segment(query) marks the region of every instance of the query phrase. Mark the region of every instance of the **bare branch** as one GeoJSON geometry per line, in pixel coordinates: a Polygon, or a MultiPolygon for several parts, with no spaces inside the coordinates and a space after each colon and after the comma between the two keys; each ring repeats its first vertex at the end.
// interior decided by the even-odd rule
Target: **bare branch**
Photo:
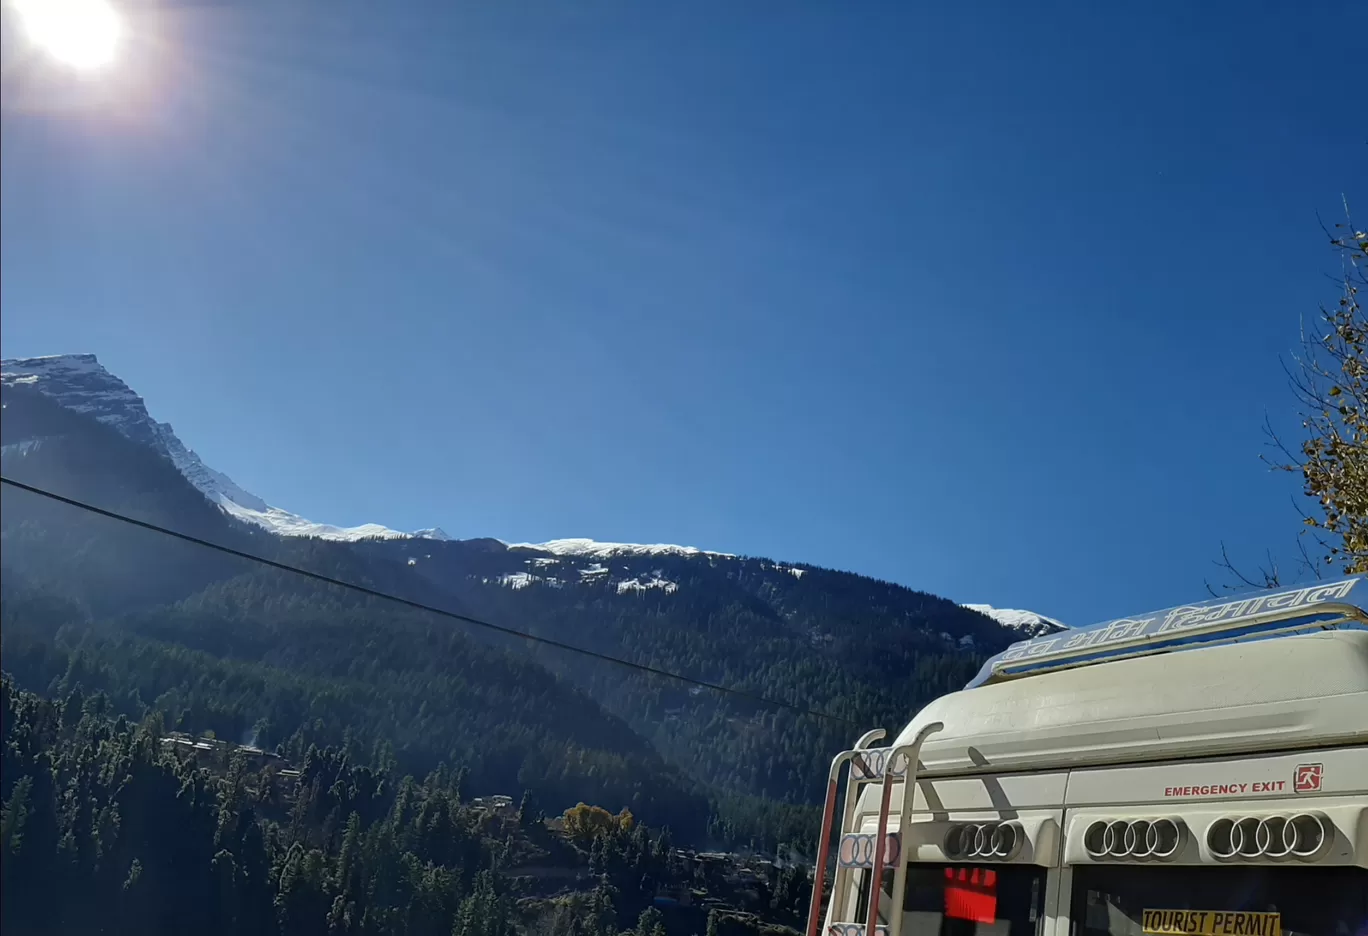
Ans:
{"type": "MultiPolygon", "coordinates": [[[[1360,292],[1368,283],[1368,233],[1355,228],[1345,200],[1345,221],[1330,227],[1318,218],[1321,229],[1341,262],[1339,300],[1330,306],[1321,305],[1315,332],[1300,322],[1298,351],[1279,360],[1298,408],[1304,437],[1299,446],[1289,446],[1264,412],[1265,452],[1260,457],[1270,469],[1298,474],[1302,480],[1301,501],[1293,500],[1303,528],[1297,539],[1299,573],[1321,577],[1322,570],[1337,566],[1345,573],[1368,572],[1368,313],[1363,309],[1360,292]]],[[[1267,565],[1251,576],[1235,567],[1223,542],[1218,565],[1236,582],[1231,587],[1275,588],[1282,578],[1271,552],[1266,553],[1267,565]]]]}
{"type": "MultiPolygon", "coordinates": [[[[1267,567],[1259,569],[1259,577],[1262,581],[1257,581],[1247,576],[1235,566],[1229,556],[1226,545],[1222,541],[1221,548],[1221,560],[1213,560],[1213,564],[1223,569],[1238,580],[1239,585],[1227,585],[1221,586],[1227,591],[1237,590],[1241,585],[1250,588],[1277,588],[1280,584],[1277,568],[1272,558],[1271,553],[1267,556],[1269,563],[1267,567]]],[[[1214,597],[1218,595],[1207,582],[1207,589],[1214,597]]]]}

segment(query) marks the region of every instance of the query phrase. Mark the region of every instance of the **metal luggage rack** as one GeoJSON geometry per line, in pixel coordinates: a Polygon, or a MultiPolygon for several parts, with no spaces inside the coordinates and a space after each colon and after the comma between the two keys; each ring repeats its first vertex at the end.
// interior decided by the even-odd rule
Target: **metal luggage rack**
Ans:
{"type": "Polygon", "coordinates": [[[891,862],[894,872],[891,905],[901,907],[906,882],[907,864],[902,858],[902,843],[912,808],[921,748],[927,737],[944,727],[942,721],[923,725],[911,742],[893,747],[872,748],[868,746],[886,736],[883,728],[870,731],[859,739],[853,749],[837,754],[830,767],[806,936],[819,936],[822,920],[822,898],[830,853],[832,828],[841,770],[849,762],[840,838],[831,893],[832,922],[827,926],[825,936],[899,936],[901,913],[894,913],[889,925],[878,923],[883,871],[891,862]],[[854,823],[861,785],[876,782],[883,785],[876,833],[848,831],[854,823]],[[852,873],[865,868],[871,869],[866,919],[862,922],[835,919],[846,905],[852,873]],[[892,791],[897,783],[904,786],[897,832],[888,832],[888,825],[892,791]]]}
{"type": "Polygon", "coordinates": [[[1361,594],[1368,591],[1364,576],[1353,576],[1339,580],[1233,598],[1221,598],[1110,621],[1019,641],[988,660],[967,688],[1059,670],[1160,653],[1337,629],[1368,629],[1368,612],[1349,599],[1357,586],[1361,594]]]}

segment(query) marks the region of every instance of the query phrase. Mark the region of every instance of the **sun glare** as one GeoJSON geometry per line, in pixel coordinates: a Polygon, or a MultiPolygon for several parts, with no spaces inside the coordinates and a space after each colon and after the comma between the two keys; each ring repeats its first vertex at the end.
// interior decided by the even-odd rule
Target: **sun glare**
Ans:
{"type": "Polygon", "coordinates": [[[33,42],[59,61],[78,69],[94,69],[108,64],[115,58],[122,36],[122,23],[116,11],[107,0],[16,0],[16,5],[22,17],[27,32],[33,42]]]}

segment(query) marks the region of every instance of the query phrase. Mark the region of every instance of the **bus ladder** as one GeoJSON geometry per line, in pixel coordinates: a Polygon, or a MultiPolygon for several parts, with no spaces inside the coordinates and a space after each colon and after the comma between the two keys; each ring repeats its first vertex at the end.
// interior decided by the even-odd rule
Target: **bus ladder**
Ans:
{"type": "Polygon", "coordinates": [[[900,908],[906,881],[906,864],[902,859],[902,833],[907,827],[914,799],[915,781],[921,746],[930,734],[943,728],[943,723],[937,722],[922,727],[912,742],[900,746],[871,749],[866,746],[884,735],[882,729],[869,732],[858,741],[854,749],[838,754],[833,760],[829,775],[806,936],[818,936],[821,927],[822,894],[828,861],[840,769],[849,761],[840,840],[830,899],[832,921],[824,936],[899,936],[902,914],[894,910],[889,927],[879,924],[878,917],[883,870],[890,861],[894,864],[893,907],[900,908]],[[866,868],[872,869],[866,921],[842,921],[837,918],[846,906],[851,873],[866,868]],[[882,793],[877,832],[870,835],[853,829],[861,785],[881,781],[882,793]],[[893,784],[904,783],[898,831],[890,834],[887,829],[893,784]]]}

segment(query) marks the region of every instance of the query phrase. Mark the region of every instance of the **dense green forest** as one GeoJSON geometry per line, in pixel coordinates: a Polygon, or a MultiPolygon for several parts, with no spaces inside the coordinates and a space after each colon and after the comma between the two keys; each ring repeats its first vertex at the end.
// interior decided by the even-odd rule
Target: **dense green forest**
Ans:
{"type": "MultiPolygon", "coordinates": [[[[467,806],[465,770],[440,766],[420,782],[381,763],[356,761],[346,751],[310,746],[303,754],[296,778],[251,763],[243,749],[230,750],[218,771],[177,758],[161,740],[165,727],[156,713],[139,723],[114,715],[109,697],[72,691],[55,701],[22,691],[6,676],[0,683],[3,818],[0,822],[0,925],[7,934],[281,934],[440,934],[444,936],[613,936],[665,936],[668,922],[651,903],[660,886],[689,879],[665,831],[653,831],[624,812],[570,844],[547,833],[531,795],[525,796],[515,819],[503,819],[467,806]],[[547,861],[583,866],[588,885],[548,900],[529,895],[518,866],[547,861]]],[[[776,875],[767,907],[776,918],[796,923],[810,888],[806,875],[793,868],[776,875]]]]}
{"type": "Polygon", "coordinates": [[[442,763],[463,765],[475,793],[529,789],[551,809],[584,801],[629,809],[651,824],[670,826],[683,841],[721,845],[814,843],[817,799],[830,757],[867,726],[896,730],[924,703],[967,682],[983,658],[1010,638],[996,623],[939,598],[844,573],[741,557],[649,555],[604,559],[544,554],[491,541],[342,543],[278,537],[233,520],[194,489],[162,454],[24,388],[6,386],[3,473],[101,506],[281,562],[637,662],[836,714],[846,722],[801,715],[536,646],[211,551],[8,487],[3,492],[3,663],[20,687],[56,700],[73,691],[106,693],[114,712],[137,722],[157,713],[169,728],[261,744],[297,759],[314,744],[422,777],[442,763]]]}
{"type": "Polygon", "coordinates": [[[157,710],[173,728],[263,745],[297,757],[312,744],[337,746],[356,756],[376,751],[406,771],[422,775],[444,761],[470,765],[472,789],[489,793],[528,785],[546,802],[571,805],[580,800],[615,803],[696,832],[708,821],[708,805],[650,746],[587,697],[542,668],[475,643],[452,630],[397,614],[372,617],[353,609],[331,607],[325,593],[277,615],[253,616],[231,629],[199,604],[132,614],[105,624],[83,623],[76,610],[42,598],[9,594],[3,618],[4,669],[21,683],[56,699],[75,689],[107,692],[119,712],[135,719],[157,710]]]}
{"type": "MultiPolygon", "coordinates": [[[[485,589],[488,595],[462,593],[468,603],[539,634],[575,639],[619,656],[846,718],[846,724],[706,693],[601,666],[587,666],[550,651],[536,653],[544,664],[583,688],[655,745],[670,762],[730,793],[789,802],[809,802],[820,793],[831,756],[852,742],[859,726],[881,725],[895,732],[924,704],[967,683],[981,664],[982,656],[946,646],[937,629],[870,627],[793,599],[790,614],[748,600],[735,580],[719,587],[686,567],[677,571],[679,591],[622,599],[608,583],[588,585],[572,606],[553,588],[485,589]],[[840,630],[841,647],[815,646],[810,633],[817,623],[840,630]]],[[[826,605],[832,600],[816,583],[810,593],[826,605]]],[[[747,563],[737,561],[733,576],[744,577],[747,563]]]]}

